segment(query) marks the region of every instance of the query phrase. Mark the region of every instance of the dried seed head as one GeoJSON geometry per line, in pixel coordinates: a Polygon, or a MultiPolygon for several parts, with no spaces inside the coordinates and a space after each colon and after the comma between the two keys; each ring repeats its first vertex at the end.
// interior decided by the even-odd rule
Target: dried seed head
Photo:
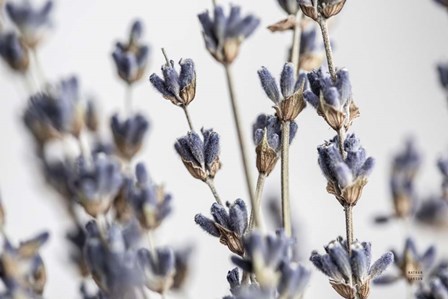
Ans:
{"type": "Polygon", "coordinates": [[[275,166],[279,158],[279,156],[277,152],[269,146],[267,135],[267,130],[265,129],[263,134],[263,138],[256,148],[256,166],[260,174],[265,174],[267,177],[271,173],[275,166]]]}
{"type": "Polygon", "coordinates": [[[323,19],[328,19],[333,16],[338,14],[341,11],[345,4],[346,0],[298,0],[299,5],[305,15],[316,21],[318,21],[320,17],[325,18],[323,19]]]}

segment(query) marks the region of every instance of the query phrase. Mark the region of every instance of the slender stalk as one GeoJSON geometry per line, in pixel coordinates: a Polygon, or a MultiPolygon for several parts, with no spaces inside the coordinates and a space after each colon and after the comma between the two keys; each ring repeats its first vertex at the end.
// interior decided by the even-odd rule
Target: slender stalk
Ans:
{"type": "Polygon", "coordinates": [[[217,6],[217,1],[216,0],[212,0],[213,9],[214,8],[217,6]]]}
{"type": "Polygon", "coordinates": [[[345,205],[344,207],[345,217],[346,231],[347,249],[349,253],[350,256],[351,254],[351,245],[353,242],[353,215],[352,210],[353,212],[353,207],[349,205],[345,205]]]}
{"type": "Polygon", "coordinates": [[[299,10],[296,15],[296,23],[293,31],[293,35],[291,51],[291,61],[295,67],[296,73],[299,73],[299,61],[300,47],[300,43],[301,27],[300,20],[302,15],[302,11],[300,10],[299,10]]]}
{"type": "Polygon", "coordinates": [[[282,133],[281,140],[282,138],[281,159],[281,194],[282,202],[281,200],[282,208],[282,224],[284,229],[287,236],[291,236],[292,234],[291,213],[289,193],[289,150],[290,128],[290,122],[288,121],[282,123],[282,133]]]}
{"type": "Polygon", "coordinates": [[[342,127],[342,128],[338,130],[338,140],[339,140],[338,144],[340,153],[344,160],[346,157],[346,153],[344,149],[344,145],[346,132],[344,127],[342,127]]]}
{"type": "Polygon", "coordinates": [[[188,107],[185,105],[183,105],[182,108],[185,114],[188,124],[190,131],[194,132],[194,130],[190,115],[189,114],[188,107]]]}
{"type": "Polygon", "coordinates": [[[148,231],[147,234],[148,243],[150,252],[151,254],[154,258],[155,264],[158,264],[158,257],[155,242],[154,238],[153,233],[152,231],[148,231]]]}
{"type": "Polygon", "coordinates": [[[44,73],[43,68],[40,62],[36,48],[32,48],[31,51],[34,60],[35,68],[36,66],[37,75],[42,84],[43,84],[46,82],[46,78],[44,73]]]}
{"type": "Polygon", "coordinates": [[[221,200],[219,195],[214,184],[214,183],[213,179],[208,178],[205,182],[209,187],[214,197],[216,202],[221,205],[223,205],[222,200],[221,200]]]}
{"type": "Polygon", "coordinates": [[[124,102],[125,108],[125,113],[127,116],[131,116],[132,112],[132,103],[133,95],[132,93],[133,89],[133,85],[131,84],[127,84],[126,86],[125,103],[124,102]]]}
{"type": "Polygon", "coordinates": [[[249,232],[252,231],[254,227],[258,227],[260,230],[264,230],[264,225],[263,220],[261,214],[261,202],[266,176],[267,175],[263,173],[259,173],[258,176],[256,188],[255,193],[255,201],[251,202],[252,208],[249,225],[249,232]]]}
{"type": "Polygon", "coordinates": [[[326,19],[325,19],[321,17],[318,19],[318,23],[321,29],[321,31],[324,43],[327,60],[329,71],[331,76],[333,80],[336,80],[336,73],[333,61],[333,56],[330,39],[329,36],[327,23],[326,19]]]}
{"type": "Polygon", "coordinates": [[[249,161],[247,156],[245,140],[241,125],[242,123],[240,119],[239,111],[233,82],[233,76],[229,65],[224,65],[230,98],[235,126],[236,128],[239,142],[240,152],[241,157],[243,164],[245,176],[247,190],[252,203],[254,200],[254,198],[251,175],[249,167],[249,161]]]}

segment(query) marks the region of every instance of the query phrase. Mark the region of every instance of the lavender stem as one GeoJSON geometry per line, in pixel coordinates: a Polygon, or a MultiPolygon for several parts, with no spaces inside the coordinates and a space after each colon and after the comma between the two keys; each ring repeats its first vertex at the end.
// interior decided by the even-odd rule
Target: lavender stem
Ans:
{"type": "Polygon", "coordinates": [[[299,10],[296,15],[296,23],[293,32],[293,37],[291,51],[291,61],[295,67],[296,73],[299,73],[299,60],[300,44],[301,26],[300,21],[302,14],[301,10],[299,10]]]}
{"type": "Polygon", "coordinates": [[[252,180],[246,151],[246,147],[245,140],[241,126],[241,122],[235,92],[233,81],[233,76],[229,65],[224,65],[226,75],[229,94],[232,107],[233,116],[239,142],[240,151],[241,159],[242,159],[245,176],[247,190],[250,198],[251,202],[254,202],[254,197],[252,185],[252,180]]]}
{"type": "Polygon", "coordinates": [[[289,193],[289,150],[290,128],[290,123],[290,121],[282,122],[282,134],[281,138],[282,142],[281,153],[281,194],[282,224],[286,235],[290,237],[292,234],[291,213],[289,193]]]}
{"type": "Polygon", "coordinates": [[[126,88],[125,101],[125,114],[129,116],[132,114],[132,84],[127,84],[126,88]]]}
{"type": "Polygon", "coordinates": [[[205,181],[205,182],[209,187],[214,197],[216,202],[221,205],[223,205],[222,200],[221,200],[219,195],[214,184],[214,180],[209,178],[205,181]]]}
{"type": "Polygon", "coordinates": [[[334,65],[333,60],[333,56],[330,39],[329,36],[327,22],[325,18],[319,17],[318,19],[318,23],[321,29],[321,31],[325,48],[328,66],[330,74],[333,80],[336,80],[336,74],[334,65]]]}
{"type": "Polygon", "coordinates": [[[262,230],[264,229],[264,225],[262,220],[261,211],[261,202],[266,176],[267,175],[263,173],[259,173],[255,192],[255,201],[251,203],[252,207],[249,225],[249,232],[253,230],[254,226],[262,230]]]}
{"type": "Polygon", "coordinates": [[[190,117],[188,109],[186,105],[183,105],[182,108],[184,112],[185,116],[187,120],[190,131],[194,132],[193,123],[192,125],[191,117],[190,117]]]}

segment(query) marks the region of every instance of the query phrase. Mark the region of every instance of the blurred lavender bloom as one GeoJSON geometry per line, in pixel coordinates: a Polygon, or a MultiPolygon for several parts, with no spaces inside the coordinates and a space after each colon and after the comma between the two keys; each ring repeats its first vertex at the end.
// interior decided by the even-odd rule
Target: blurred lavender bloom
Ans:
{"type": "Polygon", "coordinates": [[[85,283],[83,283],[80,288],[81,296],[82,294],[82,299],[111,299],[101,290],[97,290],[96,293],[89,292],[86,287],[85,283]]]}
{"type": "Polygon", "coordinates": [[[84,121],[86,126],[90,131],[95,132],[98,130],[99,124],[99,114],[97,104],[95,100],[93,99],[88,99],[86,105],[86,107],[84,117],[84,121]]]}
{"type": "Polygon", "coordinates": [[[311,254],[310,261],[323,273],[330,278],[330,283],[337,293],[344,298],[348,299],[357,297],[361,299],[366,299],[370,291],[370,282],[381,274],[393,261],[394,257],[392,252],[388,252],[381,256],[376,262],[371,265],[371,244],[367,242],[362,242],[356,241],[351,244],[351,257],[347,250],[346,241],[339,237],[339,238],[329,243],[325,248],[326,254],[320,255],[315,251],[311,254]],[[354,286],[351,286],[352,278],[354,281],[354,286]]]}
{"type": "Polygon", "coordinates": [[[437,161],[437,165],[443,177],[442,188],[443,195],[442,195],[444,199],[448,202],[448,155],[446,155],[442,157],[437,161]]]}
{"type": "Polygon", "coordinates": [[[70,257],[72,262],[77,266],[80,273],[85,278],[89,273],[85,259],[83,253],[84,255],[83,249],[85,245],[86,239],[86,233],[83,227],[77,225],[74,229],[70,230],[66,235],[66,239],[72,244],[71,248],[70,257]]]}
{"type": "Polygon", "coordinates": [[[172,287],[173,290],[181,291],[185,284],[191,270],[192,264],[192,258],[191,258],[193,251],[193,246],[186,246],[188,247],[181,248],[174,250],[175,260],[175,269],[176,269],[174,277],[174,281],[172,287]]]}
{"type": "Polygon", "coordinates": [[[368,178],[374,166],[374,159],[367,156],[365,149],[361,146],[360,141],[354,134],[349,134],[344,143],[344,149],[347,154],[344,160],[338,149],[339,138],[336,135],[333,139],[318,147],[318,162],[321,169],[328,181],[327,187],[327,191],[335,196],[343,206],[349,205],[354,207],[361,196],[363,188],[367,184],[368,178]]]}
{"type": "Polygon", "coordinates": [[[279,270],[283,262],[290,262],[290,257],[288,253],[294,241],[286,236],[281,230],[275,236],[271,235],[264,236],[255,231],[245,237],[244,242],[244,257],[233,256],[232,261],[244,271],[255,274],[257,281],[262,288],[270,289],[276,287],[281,277],[279,270]]]}
{"type": "Polygon", "coordinates": [[[165,193],[162,186],[158,186],[151,180],[144,164],[140,163],[136,167],[136,176],[137,180],[129,190],[128,199],[139,222],[142,227],[147,230],[153,230],[157,228],[167,216],[171,213],[172,209],[171,203],[172,199],[171,195],[165,193]]]}
{"type": "Polygon", "coordinates": [[[402,278],[406,280],[408,284],[420,283],[424,272],[428,274],[434,263],[436,254],[435,246],[431,246],[422,254],[418,254],[414,240],[411,238],[407,238],[406,241],[405,246],[401,254],[397,253],[396,251],[392,251],[394,255],[394,262],[395,266],[399,271],[399,273],[383,275],[374,280],[374,284],[390,284],[402,278]]]}
{"type": "Polygon", "coordinates": [[[337,14],[341,11],[345,4],[346,0],[298,0],[298,3],[304,14],[309,17],[318,22],[321,18],[327,19],[337,14]]]}
{"type": "Polygon", "coordinates": [[[75,136],[79,136],[84,123],[83,118],[82,108],[80,104],[79,85],[77,78],[73,76],[65,80],[61,80],[58,84],[52,86],[45,92],[35,94],[30,97],[27,107],[23,116],[23,120],[29,131],[32,133],[39,145],[43,144],[47,141],[54,138],[58,138],[65,134],[69,133],[75,136]]]}
{"type": "Polygon", "coordinates": [[[321,69],[308,73],[308,80],[311,88],[304,92],[304,99],[315,108],[316,108],[318,115],[322,116],[331,127],[337,131],[344,127],[347,129],[351,126],[353,120],[359,116],[359,109],[354,103],[352,97],[351,83],[349,77],[349,72],[344,68],[337,71],[335,81],[328,75],[324,74],[321,69]]]}
{"type": "Polygon", "coordinates": [[[278,287],[279,298],[292,299],[303,298],[306,287],[310,279],[311,271],[299,264],[283,263],[280,267],[280,271],[281,275],[278,287]]]}
{"type": "Polygon", "coordinates": [[[418,288],[415,294],[415,298],[420,299],[443,299],[448,298],[448,269],[445,264],[443,268],[437,269],[438,271],[429,277],[430,278],[418,285],[418,288]]]}
{"type": "Polygon", "coordinates": [[[324,46],[322,40],[318,31],[318,27],[314,24],[310,24],[303,29],[301,33],[300,42],[300,54],[299,69],[306,71],[311,71],[315,69],[319,69],[321,67],[324,60],[325,56],[324,46]]]}
{"type": "Polygon", "coordinates": [[[446,8],[448,8],[448,0],[434,0],[435,2],[445,7],[446,8]]]}
{"type": "Polygon", "coordinates": [[[142,115],[138,113],[130,116],[121,122],[117,114],[115,114],[111,117],[110,124],[111,129],[116,147],[120,155],[125,159],[130,160],[138,153],[142,146],[144,138],[149,128],[149,121],[142,115]]]}
{"type": "Polygon", "coordinates": [[[110,207],[114,198],[120,189],[123,179],[119,163],[111,157],[110,157],[103,154],[93,155],[91,162],[83,157],[79,158],[75,171],[72,186],[76,199],[83,207],[87,213],[93,217],[106,213],[110,207]]]}
{"type": "Polygon", "coordinates": [[[211,207],[211,213],[213,220],[206,217],[201,214],[197,214],[195,217],[195,222],[205,231],[214,237],[218,237],[221,243],[229,248],[233,252],[239,255],[243,255],[244,251],[242,239],[248,227],[248,213],[246,205],[243,200],[238,199],[232,204],[228,204],[228,212],[223,205],[214,202],[211,207]]]}
{"type": "Polygon", "coordinates": [[[30,63],[29,52],[22,39],[17,34],[13,32],[7,33],[0,33],[0,55],[3,59],[9,66],[12,69],[19,72],[25,73],[28,69],[30,63]]]}
{"type": "Polygon", "coordinates": [[[49,235],[46,231],[29,240],[20,243],[18,247],[14,247],[7,239],[4,240],[3,249],[0,255],[0,262],[1,266],[0,277],[7,289],[14,292],[24,290],[28,290],[33,293],[41,295],[43,293],[47,278],[45,266],[39,252],[40,248],[48,241],[49,235]]]}
{"type": "MultiPolygon", "coordinates": [[[[442,63],[437,66],[437,68],[439,76],[440,83],[443,88],[447,93],[448,91],[448,63],[442,64],[442,63]]],[[[445,4],[448,8],[448,2],[448,1],[444,0],[447,4],[445,4]]]]}
{"type": "MultiPolygon", "coordinates": [[[[260,114],[253,125],[253,137],[256,148],[257,157],[256,158],[256,165],[259,172],[264,174],[269,175],[274,168],[276,163],[280,157],[282,128],[282,124],[276,116],[264,114],[260,114]]],[[[289,123],[290,129],[290,144],[294,138],[297,131],[297,126],[296,122],[292,121],[289,123]]]]}
{"type": "Polygon", "coordinates": [[[93,220],[86,225],[87,237],[84,249],[84,255],[88,266],[94,280],[98,287],[112,299],[127,298],[134,298],[136,289],[143,287],[143,274],[140,267],[140,262],[135,251],[127,248],[123,234],[119,227],[115,224],[102,229],[106,231],[101,231],[96,222],[93,220]]]}
{"type": "Polygon", "coordinates": [[[7,2],[5,7],[7,14],[12,21],[18,28],[27,46],[34,49],[42,39],[47,30],[51,25],[50,17],[53,7],[53,1],[49,0],[44,3],[40,8],[33,7],[30,1],[23,1],[20,3],[7,2]]]}
{"type": "Polygon", "coordinates": [[[260,286],[255,283],[249,284],[243,284],[240,279],[239,268],[235,268],[230,271],[228,271],[227,278],[230,288],[231,296],[226,296],[222,299],[272,299],[277,298],[275,292],[274,288],[270,289],[266,288],[260,288],[260,286]]]}
{"type": "Polygon", "coordinates": [[[448,227],[448,202],[445,198],[437,196],[433,196],[421,202],[415,214],[416,220],[422,224],[427,225],[431,227],[440,229],[444,229],[448,227]]]}
{"type": "Polygon", "coordinates": [[[175,256],[173,250],[166,248],[156,248],[155,251],[156,256],[151,252],[144,248],[139,250],[138,255],[139,264],[142,269],[146,286],[153,291],[162,294],[171,288],[174,282],[175,268],[175,256]]]}
{"type": "Polygon", "coordinates": [[[302,74],[297,77],[295,75],[295,69],[293,63],[286,63],[283,68],[280,80],[280,90],[275,79],[269,71],[263,66],[258,72],[259,77],[262,87],[267,95],[275,105],[274,108],[276,112],[276,116],[283,122],[289,121],[293,121],[306,106],[306,102],[304,101],[303,92],[305,87],[306,79],[304,74],[302,74]],[[279,89],[281,92],[281,96],[279,91],[279,89]]]}
{"type": "Polygon", "coordinates": [[[223,6],[217,5],[214,9],[212,18],[207,10],[206,12],[197,15],[202,26],[202,31],[206,47],[210,54],[220,63],[227,65],[232,63],[238,55],[241,43],[251,35],[259,25],[260,20],[253,15],[241,16],[241,8],[238,6],[231,6],[229,14],[225,16],[223,6]]]}
{"type": "Polygon", "coordinates": [[[283,10],[288,14],[292,15],[296,15],[300,8],[299,8],[297,0],[277,0],[277,1],[283,10]]]}
{"type": "Polygon", "coordinates": [[[192,59],[187,58],[179,60],[180,70],[179,74],[175,68],[174,61],[168,62],[161,67],[163,79],[154,73],[150,77],[150,81],[154,87],[161,93],[164,98],[170,101],[175,105],[185,107],[189,105],[194,100],[196,92],[196,72],[194,63],[192,59]]]}
{"type": "Polygon", "coordinates": [[[143,26],[140,20],[135,20],[132,26],[129,35],[128,43],[116,42],[114,52],[113,50],[112,57],[116,65],[118,76],[128,84],[132,84],[141,79],[145,71],[147,65],[150,47],[141,43],[141,37],[143,33],[143,26]]]}
{"type": "Polygon", "coordinates": [[[220,138],[218,134],[211,129],[207,130],[201,128],[201,132],[203,139],[195,132],[190,132],[185,136],[178,139],[175,144],[175,149],[181,158],[186,168],[194,178],[206,181],[209,179],[213,179],[221,166],[219,159],[220,147],[220,138]]]}

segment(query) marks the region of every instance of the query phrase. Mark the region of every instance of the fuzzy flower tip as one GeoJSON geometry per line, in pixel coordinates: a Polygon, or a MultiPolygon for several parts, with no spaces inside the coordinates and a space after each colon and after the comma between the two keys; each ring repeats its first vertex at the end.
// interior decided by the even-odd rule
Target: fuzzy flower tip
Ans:
{"type": "Polygon", "coordinates": [[[405,244],[404,248],[401,254],[393,250],[395,268],[398,269],[398,273],[385,274],[374,280],[374,284],[389,284],[399,280],[399,279],[403,278],[410,284],[416,284],[420,282],[423,273],[429,273],[434,263],[436,255],[436,251],[434,246],[430,246],[422,255],[418,253],[415,242],[412,238],[407,238],[405,244]]]}
{"type": "MultiPolygon", "coordinates": [[[[282,125],[279,119],[275,116],[271,115],[262,114],[257,117],[256,121],[253,125],[253,137],[256,148],[257,157],[256,160],[257,168],[259,172],[268,175],[270,174],[279,158],[281,147],[282,125]]],[[[291,143],[294,138],[298,128],[296,122],[292,121],[289,123],[290,133],[290,137],[289,142],[291,143]]]]}
{"type": "Polygon", "coordinates": [[[144,138],[149,128],[149,123],[147,119],[141,114],[137,113],[122,121],[119,119],[117,114],[113,115],[111,118],[110,124],[115,144],[118,150],[120,155],[125,159],[130,160],[138,153],[142,146],[144,138]]]}
{"type": "Polygon", "coordinates": [[[248,226],[248,213],[246,205],[244,201],[238,198],[234,203],[228,205],[228,210],[223,206],[215,202],[211,207],[211,214],[213,219],[208,218],[199,213],[195,217],[195,222],[205,231],[211,235],[219,238],[220,242],[229,248],[233,252],[237,254],[242,255],[244,251],[242,240],[248,226]]]}
{"type": "Polygon", "coordinates": [[[318,21],[323,18],[326,19],[338,14],[344,6],[346,0],[298,0],[298,3],[304,14],[309,17],[316,21],[318,21]],[[314,2],[317,1],[317,3],[314,2]]]}
{"type": "Polygon", "coordinates": [[[306,27],[302,30],[300,40],[300,52],[299,69],[306,71],[311,71],[315,69],[319,69],[322,65],[325,56],[324,45],[322,40],[319,35],[318,28],[315,24],[306,27]]]}
{"type": "Polygon", "coordinates": [[[24,42],[28,47],[33,48],[37,46],[44,36],[46,31],[51,25],[50,15],[53,9],[53,1],[49,0],[44,3],[41,7],[37,8],[31,5],[30,1],[22,1],[22,3],[18,3],[8,2],[5,7],[7,15],[20,31],[23,37],[24,42]]]}
{"type": "Polygon", "coordinates": [[[343,146],[347,155],[345,159],[341,156],[338,147],[339,140],[337,136],[328,142],[318,147],[318,162],[323,173],[328,180],[327,189],[328,192],[335,195],[339,202],[344,206],[349,205],[354,207],[361,196],[363,188],[367,183],[367,179],[374,167],[374,159],[367,156],[365,149],[361,146],[360,141],[354,134],[349,134],[346,139],[343,146]]]}
{"type": "Polygon", "coordinates": [[[218,134],[211,129],[208,130],[202,129],[201,132],[203,139],[196,132],[190,132],[185,136],[178,139],[175,144],[175,148],[186,168],[194,178],[204,181],[208,179],[213,179],[217,172],[220,168],[221,164],[219,160],[220,144],[220,139],[218,134]]]}
{"type": "Polygon", "coordinates": [[[242,16],[241,13],[241,8],[238,6],[231,6],[229,14],[225,15],[223,7],[218,4],[214,9],[212,17],[207,11],[198,15],[199,20],[202,26],[204,40],[207,49],[214,58],[219,62],[223,64],[230,64],[234,61],[238,54],[241,43],[253,33],[260,23],[259,19],[252,15],[242,16]]]}
{"type": "Polygon", "coordinates": [[[376,262],[371,265],[371,243],[355,241],[351,245],[351,257],[347,250],[346,241],[341,238],[338,238],[328,244],[325,248],[326,254],[321,255],[315,251],[311,254],[310,261],[323,273],[330,278],[330,283],[337,293],[346,299],[355,298],[356,295],[362,299],[368,298],[370,287],[370,282],[381,274],[389,265],[393,263],[394,257],[392,253],[388,252],[380,257],[376,262]],[[354,279],[354,287],[349,284],[352,279],[354,279]]]}
{"type": "Polygon", "coordinates": [[[29,51],[26,45],[24,44],[23,39],[13,32],[7,33],[0,33],[0,55],[3,59],[9,66],[13,70],[24,73],[28,70],[30,60],[29,57],[29,51]]]}
{"type": "Polygon", "coordinates": [[[100,214],[107,212],[110,207],[113,200],[120,189],[123,179],[119,163],[111,157],[107,156],[104,154],[93,155],[91,162],[83,157],[79,158],[73,179],[72,188],[77,200],[83,207],[88,214],[94,217],[100,214]]]}
{"type": "Polygon", "coordinates": [[[144,248],[143,248],[138,251],[138,260],[144,274],[143,276],[146,286],[151,290],[163,294],[173,285],[176,268],[175,267],[175,256],[173,250],[169,248],[156,248],[155,252],[151,252],[144,248]]]}
{"type": "Polygon", "coordinates": [[[306,103],[304,100],[303,93],[306,81],[305,75],[303,73],[296,78],[294,66],[292,63],[286,63],[283,68],[280,78],[280,83],[278,87],[276,80],[268,70],[263,66],[258,72],[259,78],[263,89],[270,100],[275,104],[274,108],[277,116],[281,121],[293,121],[305,107],[306,103]]]}
{"type": "Polygon", "coordinates": [[[76,77],[70,77],[69,79],[63,80],[56,85],[50,87],[47,91],[33,95],[29,99],[28,105],[23,116],[23,120],[28,129],[34,136],[37,141],[42,144],[51,139],[60,137],[64,134],[68,133],[78,137],[84,123],[82,107],[79,100],[79,84],[76,77]]]}
{"type": "Polygon", "coordinates": [[[165,193],[165,192],[162,186],[157,185],[151,180],[144,164],[140,163],[136,166],[135,174],[136,172],[136,182],[134,182],[129,190],[128,199],[141,226],[148,230],[152,230],[160,226],[161,222],[172,212],[172,195],[165,193]]]}
{"type": "Polygon", "coordinates": [[[359,116],[359,109],[354,103],[352,97],[351,83],[349,77],[349,72],[345,69],[341,69],[337,71],[335,81],[330,76],[323,73],[321,69],[307,74],[310,88],[304,92],[304,99],[315,108],[320,116],[322,116],[331,127],[337,131],[344,127],[348,129],[355,118],[359,116]]]}
{"type": "Polygon", "coordinates": [[[141,39],[143,32],[143,24],[138,19],[132,24],[127,43],[117,42],[116,44],[112,56],[116,66],[117,72],[120,78],[129,84],[131,84],[141,79],[145,71],[147,64],[150,50],[149,46],[141,43],[141,39]]]}
{"type": "Polygon", "coordinates": [[[164,64],[161,69],[163,75],[163,79],[154,73],[150,77],[150,82],[164,98],[170,101],[175,105],[184,107],[190,104],[194,100],[196,92],[196,72],[194,63],[192,59],[187,58],[179,60],[180,70],[179,74],[175,68],[174,61],[164,64]]]}

